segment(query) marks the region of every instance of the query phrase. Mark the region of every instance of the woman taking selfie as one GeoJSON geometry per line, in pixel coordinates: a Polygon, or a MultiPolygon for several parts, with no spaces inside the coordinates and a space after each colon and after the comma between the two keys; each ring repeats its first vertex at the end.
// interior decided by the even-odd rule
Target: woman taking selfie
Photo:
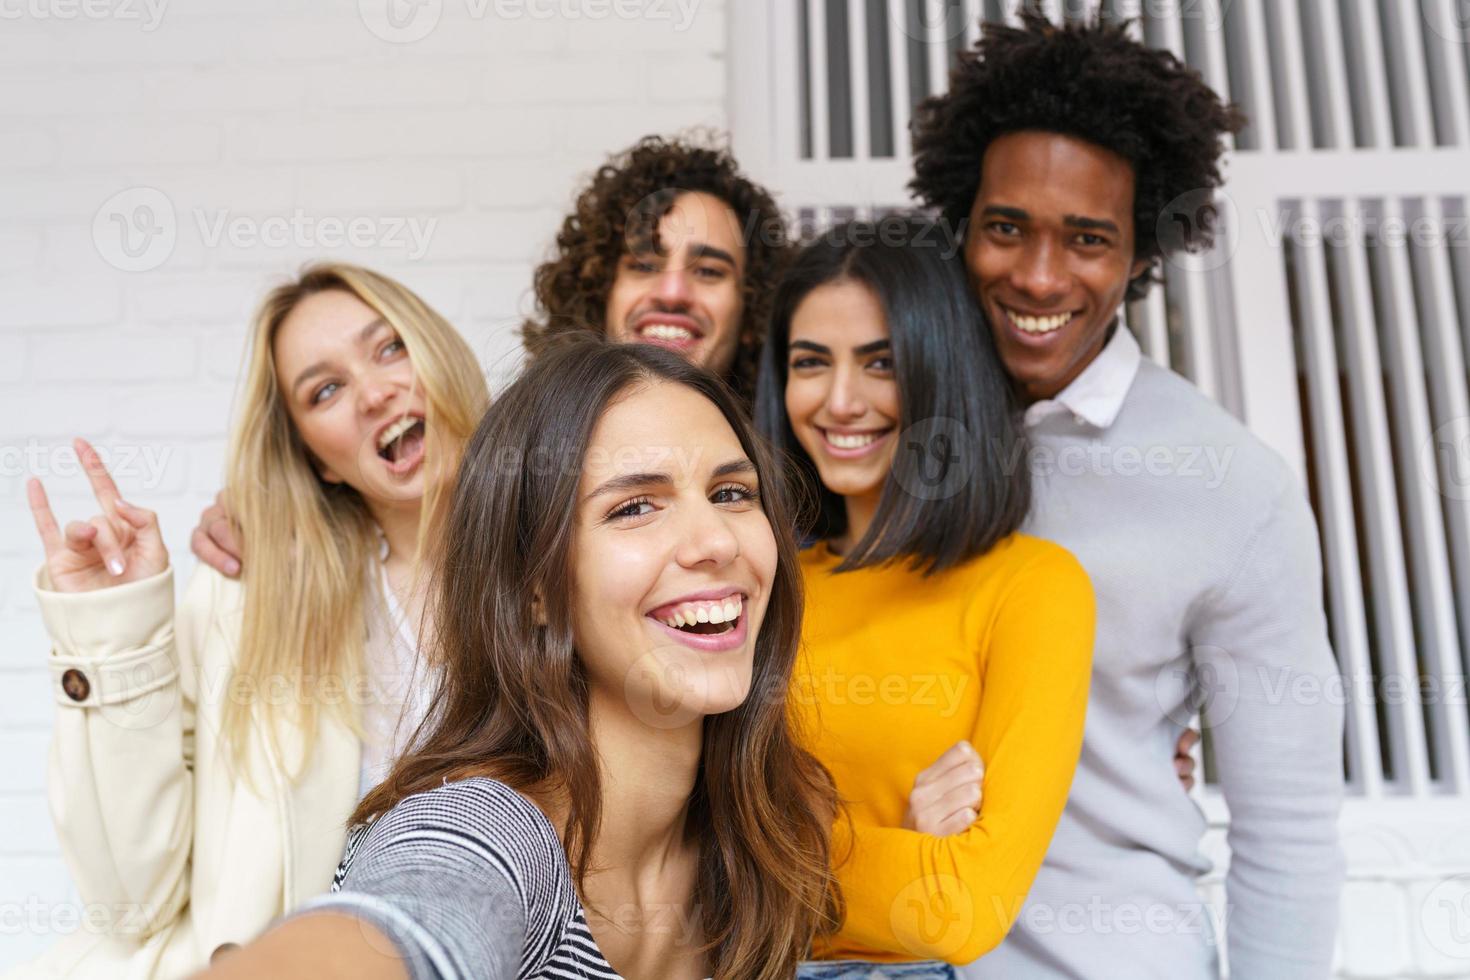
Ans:
{"type": "Polygon", "coordinates": [[[311,902],[248,948],[221,959],[210,977],[493,978],[532,977],[789,978],[816,933],[837,921],[826,843],[837,803],[826,771],[799,746],[789,727],[785,700],[800,631],[800,576],[778,474],[728,388],[671,352],[587,339],[544,354],[499,398],[466,448],[433,579],[434,657],[443,669],[430,712],[410,751],[353,815],[368,824],[349,847],[339,892],[311,902]]]}
{"type": "Polygon", "coordinates": [[[1080,751],[1093,641],[1094,598],[1086,573],[1064,548],[1016,532],[1030,506],[1030,478],[1016,403],[959,265],[939,228],[915,217],[842,224],[805,248],[778,289],[757,404],[762,429],[819,490],[819,505],[801,561],[808,596],[796,701],[807,712],[814,753],[831,771],[852,818],[835,826],[833,850],[848,915],[840,934],[820,943],[801,976],[943,978],[1000,943],[1020,909],[1062,812],[1080,751]],[[917,819],[917,801],[923,801],[939,819],[917,819]]]}
{"type": "Polygon", "coordinates": [[[450,325],[404,286],[362,268],[319,264],[268,295],[255,318],[230,455],[227,489],[251,560],[239,583],[201,566],[175,610],[172,572],[155,515],[124,500],[90,444],[76,444],[102,514],[59,528],[38,480],[27,491],[47,558],[35,586],[54,647],[50,661],[59,708],[50,757],[49,794],[63,851],[83,902],[113,913],[55,946],[23,976],[176,977],[203,966],[214,952],[252,938],[274,918],[328,887],[343,846],[346,817],[383,774],[423,706],[413,692],[427,688],[415,655],[421,601],[413,583],[421,542],[488,396],[472,351],[450,325]]]}

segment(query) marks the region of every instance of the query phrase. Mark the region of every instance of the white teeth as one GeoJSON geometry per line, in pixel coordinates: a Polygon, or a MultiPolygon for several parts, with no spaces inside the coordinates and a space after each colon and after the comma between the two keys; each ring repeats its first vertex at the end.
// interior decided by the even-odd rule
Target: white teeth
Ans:
{"type": "Polygon", "coordinates": [[[743,610],[743,597],[733,596],[726,600],[710,602],[690,603],[682,605],[671,614],[660,619],[664,624],[677,628],[700,623],[716,624],[736,621],[743,610]]]}
{"type": "Polygon", "coordinates": [[[696,336],[693,332],[686,328],[669,324],[650,324],[642,329],[641,333],[645,336],[668,340],[692,340],[696,336]]]}
{"type": "Polygon", "coordinates": [[[872,444],[885,433],[842,434],[828,431],[825,436],[831,444],[839,448],[848,449],[860,448],[872,444]]]}
{"type": "Polygon", "coordinates": [[[1039,317],[1023,315],[1007,309],[1007,314],[1018,328],[1024,332],[1032,334],[1044,334],[1052,332],[1060,328],[1072,319],[1073,314],[1067,313],[1044,317],[1039,317]]]}
{"type": "Polygon", "coordinates": [[[404,417],[391,425],[383,432],[378,441],[378,450],[382,450],[420,421],[417,417],[404,417]]]}

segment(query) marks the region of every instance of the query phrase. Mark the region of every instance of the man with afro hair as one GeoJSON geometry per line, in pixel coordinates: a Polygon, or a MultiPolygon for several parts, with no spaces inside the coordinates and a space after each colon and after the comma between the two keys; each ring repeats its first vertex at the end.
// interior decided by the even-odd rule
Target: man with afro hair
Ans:
{"type": "Polygon", "coordinates": [[[1286,462],[1186,380],[1146,359],[1118,316],[1124,301],[1144,296],[1172,253],[1211,245],[1214,208],[1198,206],[1219,186],[1224,139],[1245,121],[1177,58],[1134,41],[1122,25],[1059,25],[1029,14],[1018,27],[991,25],[956,65],[948,93],[921,103],[913,125],[915,195],[963,231],[965,265],[1025,410],[1037,496],[1026,530],[1070,548],[1090,572],[1098,598],[1098,629],[1085,741],[1066,810],[1025,906],[995,911],[1015,922],[1005,942],[970,968],[972,977],[1195,980],[1220,975],[1218,944],[1227,940],[1230,973],[1247,980],[1329,976],[1342,873],[1337,821],[1343,793],[1342,706],[1327,695],[1339,677],[1326,632],[1318,535],[1304,491],[1286,462]],[[1226,916],[1215,922],[1195,883],[1211,866],[1200,850],[1207,821],[1177,780],[1170,758],[1197,708],[1210,738],[1214,766],[1230,815],[1226,916]]]}

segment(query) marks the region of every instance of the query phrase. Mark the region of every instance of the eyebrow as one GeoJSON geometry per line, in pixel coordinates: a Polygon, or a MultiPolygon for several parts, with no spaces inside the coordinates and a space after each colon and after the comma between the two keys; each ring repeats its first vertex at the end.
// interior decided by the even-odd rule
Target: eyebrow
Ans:
{"type": "MultiPolygon", "coordinates": [[[[738,268],[737,260],[731,252],[717,246],[702,242],[694,242],[689,245],[689,257],[691,261],[697,261],[703,259],[712,259],[727,263],[733,268],[738,268]]],[[[651,246],[639,249],[630,249],[627,255],[632,256],[639,256],[657,253],[651,246]]]]}
{"type": "Polygon", "coordinates": [[[689,251],[691,259],[698,260],[707,258],[725,262],[734,267],[738,266],[735,257],[727,250],[705,243],[696,242],[690,245],[689,251]]]}
{"type": "MultiPolygon", "coordinates": [[[[887,338],[882,338],[857,346],[852,349],[855,355],[861,356],[891,349],[891,341],[887,338]]],[[[790,343],[788,348],[808,350],[817,353],[831,355],[831,349],[827,346],[810,341],[798,340],[790,343]]]]}
{"type": "MultiPolygon", "coordinates": [[[[1110,220],[1068,214],[1063,216],[1063,224],[1069,227],[1085,230],[1104,230],[1116,234],[1121,234],[1119,226],[1110,220]]],[[[1006,218],[1016,221],[1027,221],[1031,219],[1030,214],[1022,209],[997,205],[988,205],[982,211],[982,217],[991,216],[1006,218]]]]}
{"type": "MultiPolygon", "coordinates": [[[[590,492],[583,498],[585,502],[601,496],[654,487],[665,487],[673,485],[673,478],[666,472],[645,472],[621,475],[606,481],[590,492]]],[[[711,478],[715,479],[737,474],[752,475],[756,473],[756,469],[752,461],[744,457],[730,460],[716,467],[711,474],[711,478]]]]}
{"type": "Polygon", "coordinates": [[[1085,230],[1099,230],[1108,231],[1114,234],[1120,234],[1120,230],[1117,224],[1110,220],[1071,215],[1065,215],[1063,223],[1069,227],[1085,230]]]}
{"type": "MultiPolygon", "coordinates": [[[[307,380],[313,376],[326,372],[330,366],[326,361],[319,361],[309,366],[299,373],[292,385],[290,390],[295,391],[307,380]]],[[[381,317],[376,317],[362,328],[357,335],[356,342],[360,345],[366,342],[380,328],[387,326],[386,321],[381,317]]]]}

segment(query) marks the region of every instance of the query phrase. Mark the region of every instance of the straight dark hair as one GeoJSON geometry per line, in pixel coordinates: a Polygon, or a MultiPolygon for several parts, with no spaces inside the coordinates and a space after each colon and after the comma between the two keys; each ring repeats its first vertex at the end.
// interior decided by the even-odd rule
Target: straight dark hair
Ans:
{"type": "Polygon", "coordinates": [[[589,682],[572,635],[574,536],[581,470],[593,432],[610,403],[639,386],[666,383],[686,386],[710,400],[726,418],[758,474],[761,504],[777,543],[777,569],[755,646],[751,690],[740,707],[705,718],[698,779],[689,803],[688,830],[700,843],[695,896],[717,978],[789,979],[816,934],[835,931],[841,920],[841,900],[831,871],[830,832],[839,807],[828,770],[803,748],[786,700],[800,636],[803,594],[781,471],[736,396],[723,382],[667,350],[588,337],[567,340],[542,354],[495,400],[464,450],[448,518],[438,532],[430,601],[434,630],[429,649],[441,672],[428,715],[386,779],[361,801],[351,821],[371,820],[406,797],[457,779],[488,774],[529,795],[568,802],[563,844],[580,890],[602,820],[600,769],[588,719],[589,682]],[[538,623],[532,600],[539,592],[544,622],[538,623]]]}
{"type": "Polygon", "coordinates": [[[957,254],[961,248],[944,225],[914,214],[891,214],[875,221],[851,221],[836,226],[804,247],[777,289],[757,387],[757,428],[785,454],[795,479],[815,486],[816,505],[801,526],[808,536],[828,538],[845,533],[848,521],[843,497],[822,485],[816,466],[794,435],[785,405],[791,321],[800,304],[818,287],[844,281],[870,288],[881,306],[889,329],[900,408],[898,446],[871,526],[835,569],[847,571],[903,558],[927,575],[978,557],[1021,526],[1031,504],[1031,484],[1020,405],[957,254]]]}

